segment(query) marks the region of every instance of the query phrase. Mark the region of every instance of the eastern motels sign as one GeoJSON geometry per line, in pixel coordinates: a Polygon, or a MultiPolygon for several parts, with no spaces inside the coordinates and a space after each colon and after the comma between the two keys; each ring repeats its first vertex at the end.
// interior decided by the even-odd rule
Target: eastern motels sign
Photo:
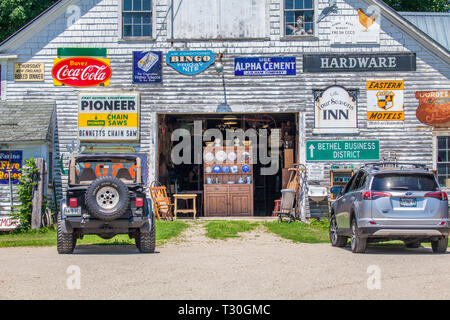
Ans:
{"type": "Polygon", "coordinates": [[[80,93],[79,97],[78,124],[78,136],[80,141],[85,142],[112,141],[119,142],[134,142],[139,141],[140,105],[140,94],[136,92],[105,92],[101,93],[80,93]]]}
{"type": "Polygon", "coordinates": [[[333,85],[324,90],[314,90],[315,100],[315,127],[314,131],[318,133],[351,133],[356,131],[358,127],[357,120],[357,90],[348,90],[341,86],[333,85]]]}
{"type": "Polygon", "coordinates": [[[442,90],[440,91],[422,91],[416,92],[416,97],[419,101],[419,106],[416,111],[416,115],[419,120],[423,123],[429,125],[440,125],[445,124],[450,122],[450,90],[442,90]]]}
{"type": "Polygon", "coordinates": [[[73,57],[71,58],[64,58],[62,59],[58,58],[54,60],[54,66],[52,70],[52,74],[55,86],[61,86],[65,85],[75,87],[89,87],[102,85],[103,86],[109,86],[112,71],[110,67],[110,59],[100,59],[88,57],[73,57]]]}
{"type": "Polygon", "coordinates": [[[411,71],[416,71],[416,53],[378,53],[376,54],[309,54],[303,55],[303,71],[311,73],[336,72],[372,72],[411,71]]]}
{"type": "Polygon", "coordinates": [[[367,121],[368,127],[386,127],[403,125],[405,120],[404,103],[404,80],[370,80],[366,82],[367,96],[367,121]]]}

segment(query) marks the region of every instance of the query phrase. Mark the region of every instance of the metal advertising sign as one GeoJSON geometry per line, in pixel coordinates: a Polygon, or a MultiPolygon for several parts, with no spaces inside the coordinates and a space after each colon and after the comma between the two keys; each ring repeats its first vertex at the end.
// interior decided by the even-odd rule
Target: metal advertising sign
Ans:
{"type": "Polygon", "coordinates": [[[380,145],[379,141],[375,140],[347,141],[342,141],[332,140],[330,141],[307,141],[307,161],[354,161],[379,160],[380,156],[380,145]]]}
{"type": "Polygon", "coordinates": [[[110,59],[98,59],[87,57],[72,57],[74,58],[60,59],[55,59],[52,71],[55,86],[59,86],[66,85],[76,87],[89,87],[101,85],[105,86],[109,86],[112,71],[110,67],[110,59]]]}
{"type": "Polygon", "coordinates": [[[367,81],[367,119],[368,127],[378,127],[403,126],[405,118],[404,105],[404,80],[386,80],[384,81],[367,81]]]}
{"type": "Polygon", "coordinates": [[[416,71],[416,53],[378,53],[376,54],[307,54],[303,55],[303,71],[309,73],[338,72],[373,72],[410,71],[416,71]]]}
{"type": "Polygon", "coordinates": [[[136,92],[122,92],[118,93],[112,92],[104,92],[102,93],[81,93],[79,97],[78,124],[78,136],[80,141],[90,142],[105,141],[126,141],[130,142],[139,140],[139,133],[140,95],[136,92]]]}
{"type": "Polygon", "coordinates": [[[37,63],[32,62],[28,63],[14,63],[14,82],[40,82],[45,81],[45,63],[37,63]]]}
{"type": "Polygon", "coordinates": [[[419,99],[419,106],[416,112],[417,119],[423,123],[429,125],[442,125],[450,122],[450,90],[444,90],[442,91],[422,91],[416,92],[416,98],[419,99]]]}
{"type": "Polygon", "coordinates": [[[315,127],[314,131],[317,133],[333,133],[337,132],[344,133],[353,132],[358,129],[357,120],[357,90],[352,90],[350,91],[340,86],[332,86],[324,90],[318,90],[314,91],[315,97],[315,127]]]}
{"type": "Polygon", "coordinates": [[[195,75],[201,73],[214,63],[215,59],[215,56],[213,52],[209,50],[202,51],[171,51],[167,53],[166,58],[166,63],[181,74],[190,75],[195,75]]]}
{"type": "Polygon", "coordinates": [[[14,151],[2,150],[0,153],[0,184],[10,184],[10,176],[11,178],[11,183],[18,184],[20,179],[22,175],[22,169],[23,155],[22,151],[14,151]]]}
{"type": "Polygon", "coordinates": [[[133,52],[133,83],[162,83],[162,52],[158,51],[139,51],[137,52],[133,52]]]}
{"type": "Polygon", "coordinates": [[[256,58],[235,58],[235,76],[269,76],[292,75],[296,75],[296,57],[258,57],[256,58]]]}

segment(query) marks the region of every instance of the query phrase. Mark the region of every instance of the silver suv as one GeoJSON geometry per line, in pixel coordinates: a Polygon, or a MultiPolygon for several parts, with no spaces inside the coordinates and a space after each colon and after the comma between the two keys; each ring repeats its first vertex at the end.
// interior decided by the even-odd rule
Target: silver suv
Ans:
{"type": "Polygon", "coordinates": [[[408,248],[419,248],[422,242],[431,242],[433,253],[445,253],[448,245],[449,223],[447,194],[441,190],[435,176],[422,165],[402,163],[390,163],[385,162],[368,164],[355,173],[344,188],[334,187],[330,192],[339,196],[331,205],[330,218],[330,239],[333,246],[342,247],[346,245],[349,237],[351,241],[351,248],[354,253],[362,253],[366,251],[367,242],[402,240],[408,248]]]}

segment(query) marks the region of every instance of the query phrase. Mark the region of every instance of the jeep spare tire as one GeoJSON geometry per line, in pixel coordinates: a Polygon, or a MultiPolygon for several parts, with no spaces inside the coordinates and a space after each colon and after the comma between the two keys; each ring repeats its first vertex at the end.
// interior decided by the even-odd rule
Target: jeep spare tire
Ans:
{"type": "Polygon", "coordinates": [[[121,217],[126,211],[129,206],[130,200],[128,188],[122,181],[117,178],[111,177],[101,177],[92,182],[88,188],[85,197],[86,204],[91,215],[104,221],[112,221],[121,217]]]}

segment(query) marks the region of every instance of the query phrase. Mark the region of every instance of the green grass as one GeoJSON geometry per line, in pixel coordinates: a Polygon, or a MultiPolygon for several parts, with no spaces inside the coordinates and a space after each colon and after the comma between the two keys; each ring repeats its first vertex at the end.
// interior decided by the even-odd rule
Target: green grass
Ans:
{"type": "Polygon", "coordinates": [[[277,222],[267,222],[263,224],[272,232],[280,236],[285,239],[291,240],[297,243],[308,243],[312,244],[321,243],[329,243],[328,222],[329,221],[323,220],[319,222],[314,220],[310,224],[298,222],[289,223],[285,222],[281,223],[277,222]]]}
{"type": "Polygon", "coordinates": [[[230,238],[239,238],[239,233],[246,232],[253,230],[260,225],[258,222],[240,221],[209,221],[205,226],[206,231],[206,236],[213,239],[217,239],[224,240],[230,238]]]}
{"type": "MultiPolygon", "coordinates": [[[[20,233],[6,234],[0,235],[0,247],[37,247],[56,246],[57,240],[57,234],[55,230],[41,230],[39,231],[32,231],[20,233]]],[[[156,239],[158,246],[169,240],[177,236],[189,226],[186,223],[181,221],[156,221],[156,239]]],[[[77,245],[134,245],[134,239],[129,239],[128,235],[120,235],[108,240],[103,239],[95,235],[86,235],[82,240],[78,239],[77,245]]]]}

